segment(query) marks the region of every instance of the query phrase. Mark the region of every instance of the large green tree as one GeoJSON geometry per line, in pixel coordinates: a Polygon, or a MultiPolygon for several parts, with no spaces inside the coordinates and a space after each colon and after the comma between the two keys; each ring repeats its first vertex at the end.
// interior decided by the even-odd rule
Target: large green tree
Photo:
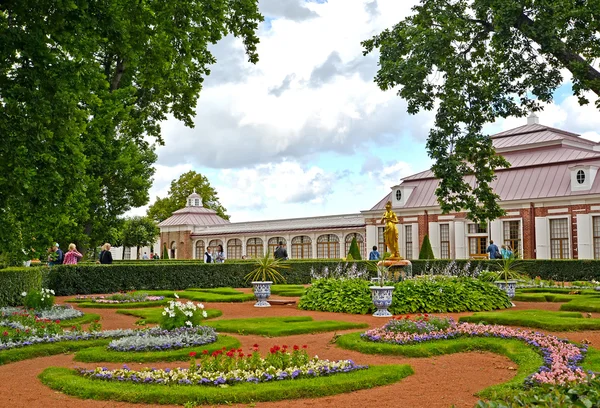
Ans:
{"type": "Polygon", "coordinates": [[[152,181],[155,143],[162,143],[160,124],[169,114],[192,127],[195,106],[205,77],[210,74],[209,66],[216,62],[208,47],[229,33],[242,38],[250,62],[256,63],[257,27],[262,18],[258,11],[257,0],[63,0],[5,0],[0,3],[0,214],[0,255],[11,259],[26,258],[30,247],[42,249],[53,241],[78,242],[80,247],[93,246],[109,238],[117,223],[117,217],[132,208],[148,203],[148,190],[152,181]]]}
{"type": "Polygon", "coordinates": [[[216,191],[210,184],[206,177],[194,171],[190,171],[181,175],[178,180],[173,180],[167,197],[163,198],[157,197],[156,201],[149,207],[147,215],[158,223],[170,217],[174,211],[178,210],[186,206],[186,198],[195,191],[195,192],[201,196],[204,207],[212,209],[216,211],[217,215],[227,220],[230,218],[226,213],[226,209],[220,204],[216,191]]]}
{"type": "Polygon", "coordinates": [[[427,144],[429,155],[436,161],[432,169],[441,182],[436,192],[443,212],[467,210],[473,220],[495,219],[503,212],[497,203],[498,197],[488,185],[494,178],[494,170],[509,165],[502,157],[495,155],[491,140],[482,131],[483,125],[498,118],[521,116],[540,109],[541,103],[552,101],[553,92],[565,79],[561,70],[570,71],[573,91],[581,103],[587,103],[584,92],[591,91],[600,96],[600,73],[592,64],[600,55],[600,1],[549,0],[422,0],[411,16],[363,43],[366,55],[378,47],[380,54],[376,82],[384,91],[400,85],[398,95],[408,101],[408,113],[437,109],[434,126],[430,132],[427,144]],[[470,183],[462,177],[471,174],[475,183],[470,183]]]}
{"type": "Polygon", "coordinates": [[[122,243],[124,247],[136,247],[136,259],[139,259],[139,248],[145,246],[153,245],[159,234],[159,229],[154,221],[148,217],[131,217],[133,218],[126,219],[123,226],[122,237],[122,243]]]}

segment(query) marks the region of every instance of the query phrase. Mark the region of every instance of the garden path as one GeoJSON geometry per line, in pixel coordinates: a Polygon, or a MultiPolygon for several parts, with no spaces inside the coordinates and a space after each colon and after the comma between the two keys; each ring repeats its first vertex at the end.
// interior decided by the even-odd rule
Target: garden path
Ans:
{"type": "MultiPolygon", "coordinates": [[[[263,351],[276,344],[307,345],[309,353],[331,360],[351,359],[360,364],[409,364],[414,368],[415,374],[391,385],[328,397],[265,403],[256,403],[257,408],[282,408],[331,407],[362,408],[366,406],[447,408],[453,404],[458,407],[473,407],[478,399],[473,394],[488,386],[506,381],[514,376],[516,366],[505,357],[489,353],[472,352],[421,359],[387,356],[367,355],[352,351],[339,349],[331,343],[334,332],[271,338],[253,335],[238,336],[245,350],[257,343],[263,351]]],[[[54,391],[42,385],[37,376],[47,367],[54,366],[73,367],[77,366],[96,367],[96,363],[84,364],[73,361],[72,355],[48,356],[0,366],[0,391],[3,406],[37,408],[59,407],[63,408],[138,407],[151,407],[147,405],[102,401],[80,400],[54,391]]],[[[292,306],[277,306],[266,309],[252,307],[252,302],[240,303],[209,303],[208,307],[222,310],[222,319],[277,316],[310,316],[317,320],[342,320],[352,322],[365,322],[371,327],[377,327],[385,323],[385,319],[359,315],[347,315],[334,313],[301,311],[292,306]]],[[[99,313],[102,317],[103,329],[124,328],[134,327],[137,318],[116,313],[115,309],[84,309],[85,313],[99,313]]],[[[557,333],[561,337],[566,337],[575,341],[588,340],[592,345],[600,349],[600,331],[557,333]]],[[[560,303],[537,303],[517,302],[517,309],[531,309],[558,310],[560,303]]],[[[153,363],[147,364],[157,368],[178,366],[182,363],[153,363]]],[[[447,314],[456,318],[471,313],[447,314]]],[[[101,364],[108,367],[119,367],[121,364],[101,364]]],[[[249,407],[248,403],[235,407],[249,407]]],[[[57,298],[59,303],[67,298],[57,298]]],[[[128,364],[133,368],[138,364],[128,364]]]]}

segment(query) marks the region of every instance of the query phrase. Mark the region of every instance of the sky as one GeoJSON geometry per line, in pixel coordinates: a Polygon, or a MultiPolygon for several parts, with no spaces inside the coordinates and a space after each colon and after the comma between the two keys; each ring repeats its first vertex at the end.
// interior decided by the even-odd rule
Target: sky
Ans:
{"type": "MultiPolygon", "coordinates": [[[[165,145],[157,148],[158,157],[149,204],[167,195],[171,181],[190,170],[204,174],[217,192],[219,200],[234,222],[354,213],[371,208],[405,177],[429,168],[432,163],[425,150],[425,141],[434,119],[432,111],[410,116],[406,111],[406,102],[397,96],[395,90],[381,91],[374,82],[377,69],[377,53],[363,56],[361,42],[402,20],[418,0],[259,0],[259,7],[266,20],[259,27],[259,62],[255,65],[248,62],[241,41],[229,36],[210,48],[217,60],[205,82],[196,110],[195,128],[188,128],[172,117],[161,125],[165,145]]],[[[592,104],[580,107],[572,93],[568,82],[555,91],[555,101],[538,114],[541,124],[561,128],[600,142],[600,114],[592,104]]],[[[489,125],[484,129],[491,134],[525,124],[526,118],[509,118],[489,125]]],[[[144,215],[148,206],[132,209],[127,215],[144,215]]]]}

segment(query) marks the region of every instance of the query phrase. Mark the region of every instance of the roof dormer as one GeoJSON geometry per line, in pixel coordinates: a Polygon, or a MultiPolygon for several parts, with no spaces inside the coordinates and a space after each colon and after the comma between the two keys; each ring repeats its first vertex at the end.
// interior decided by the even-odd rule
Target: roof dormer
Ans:
{"type": "Polygon", "coordinates": [[[194,192],[187,197],[187,202],[186,206],[189,207],[203,207],[203,204],[201,196],[195,192],[195,189],[194,192]]]}
{"type": "Polygon", "coordinates": [[[396,186],[392,187],[392,207],[404,207],[407,202],[412,192],[415,188],[415,186],[408,186],[400,184],[396,186]]]}
{"type": "Polygon", "coordinates": [[[598,167],[590,165],[577,165],[569,167],[571,174],[571,191],[589,191],[593,184],[597,173],[598,167]]]}

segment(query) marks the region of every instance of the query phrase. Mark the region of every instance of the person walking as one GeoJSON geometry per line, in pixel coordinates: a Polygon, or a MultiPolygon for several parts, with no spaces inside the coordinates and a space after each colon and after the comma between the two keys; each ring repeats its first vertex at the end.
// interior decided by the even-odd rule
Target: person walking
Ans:
{"type": "Polygon", "coordinates": [[[377,249],[378,249],[377,246],[373,246],[372,249],[372,250],[369,254],[369,260],[379,260],[381,256],[377,249]]]}
{"type": "Polygon", "coordinates": [[[502,256],[496,244],[494,244],[493,240],[490,240],[490,244],[487,249],[485,253],[489,253],[489,259],[500,259],[502,256]]]}
{"type": "Polygon", "coordinates": [[[288,254],[286,249],[283,243],[283,241],[279,241],[278,245],[274,252],[274,258],[277,259],[287,260],[288,258],[288,254]]]}
{"type": "Polygon", "coordinates": [[[63,251],[59,248],[59,244],[55,243],[52,248],[51,251],[55,255],[50,257],[49,257],[48,261],[49,261],[48,265],[50,266],[63,264],[64,260],[64,255],[63,251]]]}
{"type": "Polygon", "coordinates": [[[219,244],[217,247],[217,250],[215,254],[215,263],[224,263],[225,261],[225,256],[223,248],[223,246],[219,244]]]}
{"type": "Polygon", "coordinates": [[[112,264],[113,260],[111,250],[110,252],[111,246],[109,243],[105,243],[102,248],[103,249],[100,254],[99,259],[100,263],[103,264],[112,264]]]}
{"type": "Polygon", "coordinates": [[[213,263],[213,259],[212,248],[208,247],[204,255],[204,262],[207,263],[213,263]]]}
{"type": "Polygon", "coordinates": [[[68,249],[69,247],[69,251],[65,254],[63,263],[66,264],[73,265],[78,263],[78,259],[79,260],[84,256],[79,252],[78,252],[75,243],[70,243],[68,249]]]}

